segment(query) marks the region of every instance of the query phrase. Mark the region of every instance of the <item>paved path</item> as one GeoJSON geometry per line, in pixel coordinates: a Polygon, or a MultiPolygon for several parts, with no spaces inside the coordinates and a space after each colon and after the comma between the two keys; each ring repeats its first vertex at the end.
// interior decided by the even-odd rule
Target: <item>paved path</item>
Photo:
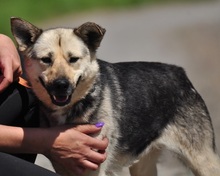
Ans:
{"type": "MultiPolygon", "coordinates": [[[[219,78],[220,74],[220,1],[199,4],[164,6],[159,7],[155,6],[149,7],[143,7],[127,10],[88,13],[75,16],[71,16],[46,23],[48,27],[55,26],[62,26],[75,27],[87,21],[93,21],[108,29],[98,53],[98,57],[111,62],[136,60],[151,61],[157,61],[175,64],[183,66],[186,70],[189,77],[206,102],[212,118],[216,135],[217,148],[220,152],[220,82],[219,78]]],[[[159,167],[159,176],[184,176],[189,175],[189,171],[182,166],[178,161],[169,155],[169,153],[165,153],[163,157],[159,160],[158,169],[159,167]]],[[[45,159],[39,158],[37,163],[50,169],[45,159]]],[[[123,176],[129,176],[126,168],[123,176]]]]}

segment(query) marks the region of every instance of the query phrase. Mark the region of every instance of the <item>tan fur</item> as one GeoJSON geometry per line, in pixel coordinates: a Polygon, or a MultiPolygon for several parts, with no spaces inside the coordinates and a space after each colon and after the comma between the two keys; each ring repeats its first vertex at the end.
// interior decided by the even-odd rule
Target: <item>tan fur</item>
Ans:
{"type": "Polygon", "coordinates": [[[219,176],[220,172],[220,161],[218,155],[213,151],[211,146],[212,144],[210,140],[209,136],[204,136],[204,144],[196,147],[186,139],[186,138],[190,137],[183,134],[185,133],[181,131],[181,128],[175,125],[169,125],[164,131],[162,136],[157,140],[158,144],[163,146],[167,149],[177,154],[185,164],[191,168],[195,175],[196,176],[219,176]]]}
{"type": "MultiPolygon", "coordinates": [[[[75,29],[70,29],[58,28],[51,30],[43,31],[34,26],[29,23],[15,17],[12,21],[12,31],[19,45],[19,48],[25,58],[25,68],[30,83],[36,95],[42,103],[41,109],[42,115],[42,119],[47,119],[48,124],[44,121],[44,125],[51,126],[61,125],[67,123],[93,123],[99,120],[106,123],[101,132],[93,137],[100,138],[107,137],[110,142],[107,149],[108,156],[106,161],[95,171],[88,170],[81,176],[120,176],[123,167],[130,166],[130,170],[131,176],[157,176],[156,163],[159,154],[159,150],[165,148],[177,154],[191,169],[196,176],[220,176],[220,160],[214,149],[214,136],[211,121],[205,106],[201,101],[191,98],[191,96],[197,96],[196,90],[191,89],[192,92],[188,98],[183,89],[178,98],[187,98],[176,110],[175,115],[161,130],[157,138],[152,139],[146,148],[139,153],[131,152],[127,152],[130,144],[126,145],[121,148],[119,140],[122,135],[127,135],[127,138],[122,138],[129,141],[129,137],[125,130],[124,134],[118,124],[127,125],[125,121],[119,122],[123,116],[122,104],[126,103],[124,99],[120,84],[117,76],[110,73],[115,73],[112,66],[104,68],[110,74],[102,80],[107,79],[111,76],[111,81],[103,85],[100,81],[101,72],[95,57],[96,50],[99,46],[105,32],[105,29],[94,23],[86,23],[75,29]],[[63,79],[68,81],[68,84],[71,88],[71,97],[65,89],[65,95],[61,95],[62,102],[62,96],[71,98],[63,105],[54,103],[54,96],[61,96],[52,94],[49,89],[51,83],[54,86],[56,79],[63,79]],[[84,104],[78,104],[77,108],[80,108],[80,114],[75,115],[77,109],[72,113],[73,109],[76,104],[85,99],[88,94],[97,101],[90,101],[86,111],[82,110],[84,104]],[[72,57],[77,59],[75,63],[70,62],[72,57]],[[99,82],[98,86],[93,89],[93,84],[99,82]],[[98,118],[94,120],[89,118],[96,115],[98,118]],[[114,91],[111,91],[111,86],[114,86],[114,91]],[[111,101],[115,97],[118,101],[111,101]],[[49,62],[43,60],[49,58],[49,62]],[[112,103],[117,102],[117,104],[112,103]]],[[[63,176],[77,176],[77,175],[52,161],[56,171],[63,176]]],[[[57,92],[64,93],[59,88],[57,92]]],[[[139,137],[142,137],[139,129],[139,137]]],[[[127,132],[131,129],[127,128],[127,132]]]]}
{"type": "Polygon", "coordinates": [[[87,93],[87,91],[90,87],[91,83],[95,78],[98,68],[96,62],[90,63],[90,57],[88,49],[84,45],[82,41],[78,40],[78,37],[74,35],[71,29],[67,30],[59,29],[55,29],[57,30],[48,31],[42,34],[42,35],[38,40],[41,45],[36,44],[33,49],[35,50],[37,58],[49,57],[48,54],[52,55],[53,64],[51,68],[47,66],[42,63],[41,64],[37,64],[41,60],[33,60],[29,61],[30,65],[26,66],[26,71],[28,74],[35,73],[35,75],[29,76],[29,79],[32,84],[33,89],[36,90],[37,95],[43,102],[47,102],[47,106],[51,107],[55,106],[51,103],[46,101],[49,100],[47,93],[45,91],[45,95],[41,96],[43,92],[38,92],[38,90],[42,90],[42,85],[39,85],[38,78],[39,74],[45,82],[49,83],[56,79],[56,78],[64,76],[67,77],[72,84],[75,85],[77,81],[79,76],[82,75],[83,82],[75,91],[75,98],[73,99],[71,104],[77,101],[87,93]],[[80,57],[80,64],[70,64],[68,61],[69,57],[68,55],[70,51],[76,57],[80,57]],[[60,47],[57,46],[59,41],[60,39],[60,47]],[[85,53],[80,52],[85,49],[85,53]]]}

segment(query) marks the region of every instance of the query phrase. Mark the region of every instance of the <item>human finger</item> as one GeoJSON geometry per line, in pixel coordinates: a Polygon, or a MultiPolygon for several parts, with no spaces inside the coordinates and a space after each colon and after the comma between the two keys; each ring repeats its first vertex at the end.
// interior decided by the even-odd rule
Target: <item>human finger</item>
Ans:
{"type": "Polygon", "coordinates": [[[93,162],[91,163],[101,164],[102,163],[106,160],[107,156],[106,152],[104,151],[96,151],[91,149],[91,150],[87,157],[87,160],[93,162]]]}
{"type": "Polygon", "coordinates": [[[6,65],[5,63],[2,69],[2,74],[4,77],[3,81],[5,81],[5,83],[10,84],[13,82],[13,73],[12,64],[9,60],[6,65]]]}
{"type": "Polygon", "coordinates": [[[104,123],[102,122],[97,122],[99,123],[92,125],[94,124],[90,125],[92,124],[80,125],[79,125],[76,127],[75,128],[76,130],[81,132],[85,134],[91,134],[99,132],[104,125],[104,123]]]}
{"type": "Polygon", "coordinates": [[[13,81],[14,79],[14,81],[18,80],[19,76],[22,74],[22,70],[20,67],[17,72],[13,74],[15,75],[13,77],[12,75],[9,70],[9,72],[7,71],[5,71],[5,75],[1,74],[0,77],[0,93],[4,91],[13,81]]]}
{"type": "Polygon", "coordinates": [[[88,160],[84,160],[82,164],[81,165],[86,168],[92,170],[97,170],[99,168],[99,164],[92,162],[88,160]]]}
{"type": "Polygon", "coordinates": [[[100,151],[102,151],[106,150],[107,146],[108,146],[108,140],[109,139],[105,138],[101,140],[102,139],[98,139],[91,137],[87,140],[87,143],[86,144],[93,149],[100,151]]]}
{"type": "Polygon", "coordinates": [[[0,93],[4,91],[10,84],[11,82],[9,78],[9,81],[7,77],[5,77],[5,76],[1,71],[0,74],[0,93]]]}
{"type": "Polygon", "coordinates": [[[14,70],[13,79],[15,81],[17,81],[21,75],[22,73],[22,67],[21,66],[17,68],[15,72],[14,70]]]}

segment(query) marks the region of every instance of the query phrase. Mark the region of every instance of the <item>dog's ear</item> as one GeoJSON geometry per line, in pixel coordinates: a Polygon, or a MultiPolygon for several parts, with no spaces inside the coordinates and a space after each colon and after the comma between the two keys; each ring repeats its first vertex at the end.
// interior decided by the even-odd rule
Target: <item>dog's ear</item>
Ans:
{"type": "Polygon", "coordinates": [[[74,33],[83,40],[88,47],[88,48],[94,52],[100,46],[101,40],[102,40],[104,35],[106,31],[105,29],[95,23],[89,22],[83,24],[77,28],[74,29],[74,33]]]}
{"type": "Polygon", "coordinates": [[[19,18],[16,18],[12,17],[11,20],[11,30],[14,37],[18,44],[19,49],[20,51],[24,51],[25,50],[35,42],[42,32],[43,31],[30,23],[19,18]]]}

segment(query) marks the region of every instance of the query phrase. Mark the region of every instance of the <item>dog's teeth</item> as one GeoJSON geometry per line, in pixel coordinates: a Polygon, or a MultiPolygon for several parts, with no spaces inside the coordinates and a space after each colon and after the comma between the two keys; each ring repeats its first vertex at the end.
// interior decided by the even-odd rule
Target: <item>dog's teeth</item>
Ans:
{"type": "Polygon", "coordinates": [[[58,102],[64,102],[68,100],[68,96],[60,96],[56,97],[58,96],[53,96],[54,100],[58,102]]]}

